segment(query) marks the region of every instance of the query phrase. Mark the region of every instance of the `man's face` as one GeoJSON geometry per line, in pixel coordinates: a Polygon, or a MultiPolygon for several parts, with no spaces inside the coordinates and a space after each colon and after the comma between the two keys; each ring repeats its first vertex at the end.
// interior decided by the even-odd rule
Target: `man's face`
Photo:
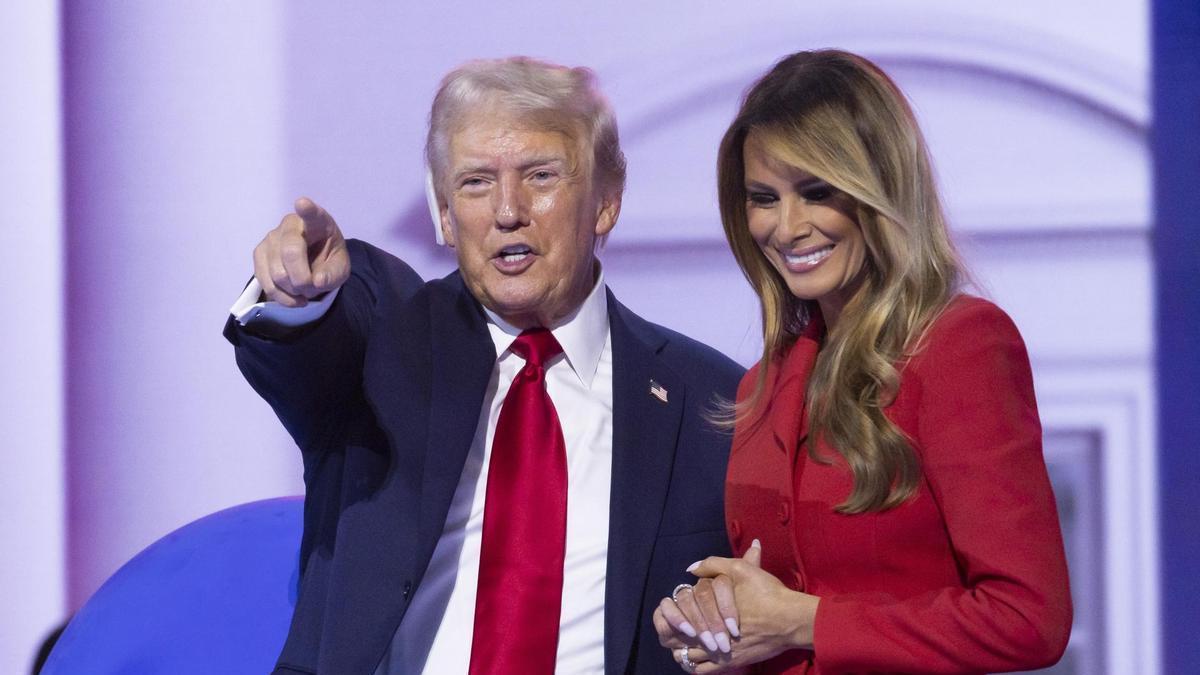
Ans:
{"type": "Polygon", "coordinates": [[[593,287],[595,266],[594,250],[597,238],[611,231],[619,211],[619,197],[603,198],[582,158],[580,144],[565,133],[529,125],[493,105],[468,115],[450,136],[446,170],[443,179],[445,201],[441,206],[441,227],[447,244],[456,250],[460,271],[469,290],[482,304],[519,328],[552,325],[579,306],[593,287]]]}

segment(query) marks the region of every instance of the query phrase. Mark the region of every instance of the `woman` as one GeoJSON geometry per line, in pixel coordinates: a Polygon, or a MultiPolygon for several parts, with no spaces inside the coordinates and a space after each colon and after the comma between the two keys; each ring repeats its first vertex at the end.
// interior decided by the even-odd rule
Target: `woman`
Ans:
{"type": "Polygon", "coordinates": [[[993,304],[958,292],[963,273],[947,233],[922,135],[904,96],[881,70],[856,54],[827,50],[789,55],[752,87],[721,144],[718,169],[721,212],[727,239],[762,304],[763,360],[743,378],[731,416],[735,429],[726,487],[727,530],[738,559],[710,558],[688,569],[701,579],[694,588],[683,585],[654,612],[661,642],[688,672],[716,672],[754,664],[764,673],[914,672],[965,673],[1031,669],[1053,664],[1064,651],[1072,622],[1067,572],[1055,506],[1041,450],[1041,434],[1026,351],[1012,320],[993,304]]]}

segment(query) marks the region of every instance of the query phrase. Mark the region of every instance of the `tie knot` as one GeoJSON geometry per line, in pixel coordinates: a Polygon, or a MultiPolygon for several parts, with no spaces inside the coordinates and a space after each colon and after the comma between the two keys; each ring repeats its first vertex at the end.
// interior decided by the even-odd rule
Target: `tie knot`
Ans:
{"type": "Polygon", "coordinates": [[[544,328],[534,328],[523,331],[517,338],[510,347],[511,351],[525,359],[527,363],[540,368],[549,360],[562,352],[562,348],[551,332],[544,328]]]}

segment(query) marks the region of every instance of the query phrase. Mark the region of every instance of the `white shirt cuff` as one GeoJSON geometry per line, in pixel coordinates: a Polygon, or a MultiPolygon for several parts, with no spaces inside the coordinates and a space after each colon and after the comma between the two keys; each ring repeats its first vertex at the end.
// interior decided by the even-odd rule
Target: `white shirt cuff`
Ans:
{"type": "Polygon", "coordinates": [[[257,279],[252,279],[229,311],[238,323],[245,327],[264,324],[279,327],[297,328],[314,322],[323,317],[336,297],[340,289],[335,289],[316,299],[311,300],[303,307],[287,307],[273,301],[257,302],[263,291],[257,279]]]}

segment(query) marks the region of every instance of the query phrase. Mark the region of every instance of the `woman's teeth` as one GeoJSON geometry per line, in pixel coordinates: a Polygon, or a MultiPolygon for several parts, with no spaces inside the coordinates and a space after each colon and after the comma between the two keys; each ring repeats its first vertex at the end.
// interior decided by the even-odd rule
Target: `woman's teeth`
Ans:
{"type": "Polygon", "coordinates": [[[788,264],[806,264],[810,265],[818,262],[829,256],[832,252],[834,246],[833,244],[808,254],[802,255],[792,255],[784,254],[785,259],[788,264]]]}

